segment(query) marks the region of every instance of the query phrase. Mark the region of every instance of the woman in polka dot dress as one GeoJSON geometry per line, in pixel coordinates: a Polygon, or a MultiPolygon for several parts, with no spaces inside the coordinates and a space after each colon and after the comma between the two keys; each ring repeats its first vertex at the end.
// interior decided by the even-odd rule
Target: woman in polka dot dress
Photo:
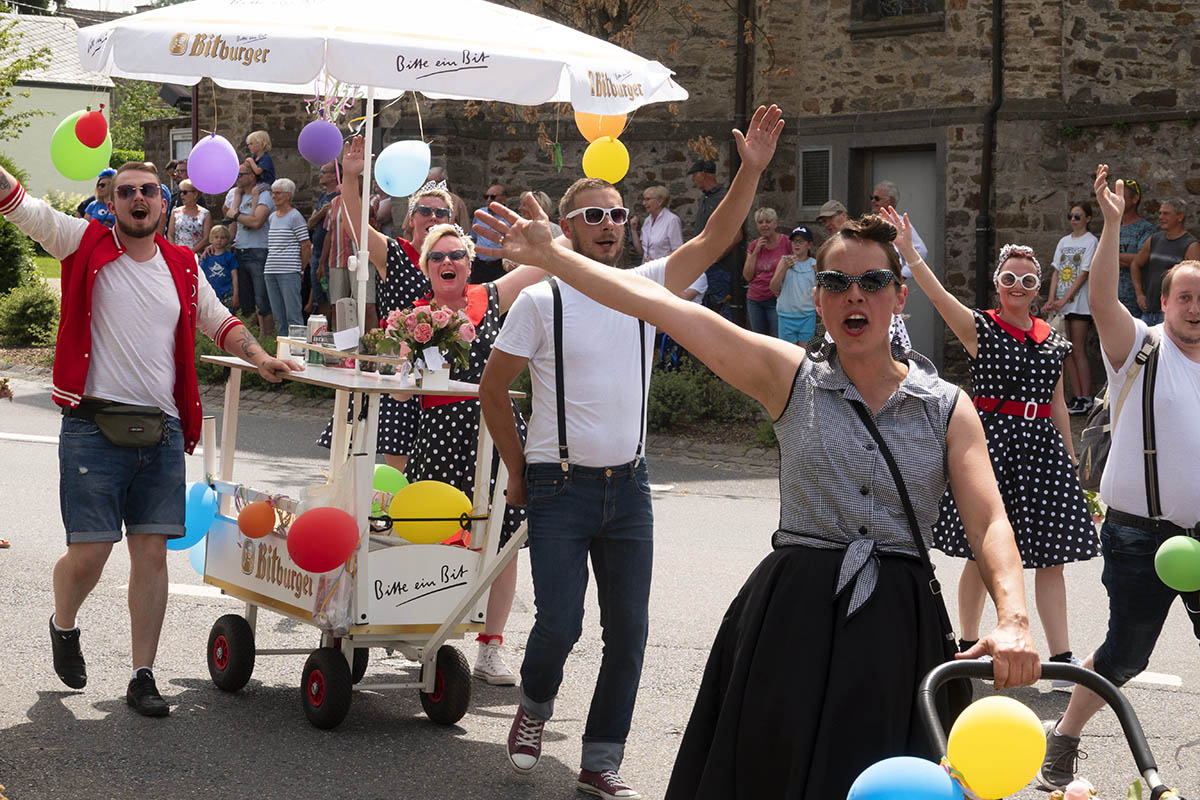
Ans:
{"type": "MultiPolygon", "coordinates": [[[[994,277],[1000,308],[983,312],[968,309],[943,288],[912,246],[909,222],[890,208],[886,217],[898,228],[897,244],[918,282],[968,352],[976,405],[985,428],[992,464],[1025,568],[1034,569],[1037,605],[1053,661],[1081,664],[1069,648],[1064,564],[1091,559],[1099,554],[1098,538],[1075,470],[1072,437],[1062,381],[1063,363],[1073,346],[1043,320],[1031,316],[1030,309],[1040,287],[1040,266],[1031,248],[1007,245],[1002,249],[994,277]]],[[[985,587],[967,542],[953,496],[947,490],[934,531],[934,546],[951,555],[968,559],[959,583],[960,647],[967,648],[978,638],[979,624],[986,599],[985,587]]]]}

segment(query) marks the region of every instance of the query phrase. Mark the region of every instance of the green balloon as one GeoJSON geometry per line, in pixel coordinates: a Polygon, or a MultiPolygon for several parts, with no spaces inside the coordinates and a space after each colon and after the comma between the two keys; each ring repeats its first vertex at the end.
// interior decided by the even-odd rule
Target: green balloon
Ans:
{"type": "Polygon", "coordinates": [[[393,495],[408,485],[407,477],[399,470],[386,464],[376,464],[373,482],[373,489],[393,495]]]}
{"type": "Polygon", "coordinates": [[[51,138],[50,147],[51,160],[56,169],[66,178],[77,181],[94,181],[99,173],[108,166],[112,151],[111,131],[99,147],[91,148],[80,142],[75,132],[75,125],[79,118],[87,112],[81,110],[70,115],[58,125],[51,138]]]}
{"type": "Polygon", "coordinates": [[[1159,547],[1154,560],[1156,572],[1160,578],[1169,588],[1181,592],[1191,592],[1200,590],[1200,541],[1182,535],[1169,538],[1159,547]]]}

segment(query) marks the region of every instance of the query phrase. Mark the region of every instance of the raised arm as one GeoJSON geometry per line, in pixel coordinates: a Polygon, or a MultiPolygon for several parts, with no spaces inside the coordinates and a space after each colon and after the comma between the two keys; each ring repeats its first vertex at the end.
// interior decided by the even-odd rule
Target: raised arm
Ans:
{"type": "MultiPolygon", "coordinates": [[[[1117,366],[1122,365],[1135,345],[1136,325],[1131,314],[1118,299],[1119,251],[1119,233],[1125,204],[1122,180],[1117,180],[1114,193],[1107,184],[1108,168],[1104,163],[1097,167],[1095,183],[1096,197],[1104,218],[1102,233],[1091,264],[1089,303],[1103,350],[1110,364],[1117,366]]],[[[1141,286],[1135,280],[1135,287],[1141,286]]]]}
{"type": "MultiPolygon", "coordinates": [[[[535,266],[523,265],[517,267],[499,278],[494,283],[497,290],[500,314],[506,313],[523,289],[538,282],[546,277],[545,271],[535,266]]],[[[541,210],[539,205],[531,192],[525,192],[520,203],[520,211],[522,216],[529,218],[535,217],[537,212],[541,210]]]]}
{"type": "MultiPolygon", "coordinates": [[[[364,165],[364,145],[361,137],[355,137],[345,144],[342,162],[342,180],[341,189],[343,221],[349,220],[354,241],[358,242],[362,209],[361,188],[358,184],[358,178],[363,175],[364,165]]],[[[368,252],[370,261],[384,278],[386,266],[388,244],[387,237],[372,227],[368,228],[368,252]]]]}
{"type": "Polygon", "coordinates": [[[990,463],[984,431],[978,415],[965,394],[960,391],[947,431],[947,459],[951,489],[956,499],[971,550],[976,556],[981,575],[995,603],[998,620],[997,627],[959,658],[971,658],[992,655],[995,667],[995,687],[1001,688],[1032,684],[1040,675],[1040,664],[1030,631],[1025,599],[1021,560],[990,463]]]}
{"type": "Polygon", "coordinates": [[[770,282],[770,291],[777,297],[780,295],[786,274],[791,267],[797,262],[797,258],[793,255],[789,254],[782,257],[778,262],[773,276],[770,282]]]}
{"type": "Polygon", "coordinates": [[[881,211],[881,215],[897,228],[896,245],[907,263],[917,283],[930,299],[935,308],[963,345],[970,357],[974,358],[978,351],[978,342],[973,311],[955,298],[940,282],[914,247],[912,240],[912,227],[907,214],[901,215],[891,206],[881,211]]]}
{"type": "Polygon", "coordinates": [[[784,126],[781,110],[773,104],[769,109],[761,106],[756,110],[745,135],[735,129],[733,134],[741,160],[741,165],[727,193],[709,219],[701,233],[675,250],[668,258],[665,285],[673,293],[680,293],[711,265],[721,258],[740,238],[742,227],[755,196],[759,179],[773,156],[778,139],[784,126]]]}
{"type": "Polygon", "coordinates": [[[544,212],[536,220],[526,220],[501,205],[493,203],[490,214],[478,211],[476,231],[486,237],[489,227],[502,234],[503,247],[479,248],[479,252],[490,257],[504,257],[519,263],[536,265],[555,275],[598,302],[657,326],[702,361],[722,379],[760,402],[774,418],[783,412],[795,373],[805,355],[803,349],[782,340],[749,332],[697,304],[681,299],[669,289],[639,275],[607,267],[554,243],[544,212]]]}
{"type": "Polygon", "coordinates": [[[751,245],[745,259],[743,269],[743,278],[747,281],[752,281],[755,275],[758,253],[762,245],[762,237],[756,239],[751,245]]]}

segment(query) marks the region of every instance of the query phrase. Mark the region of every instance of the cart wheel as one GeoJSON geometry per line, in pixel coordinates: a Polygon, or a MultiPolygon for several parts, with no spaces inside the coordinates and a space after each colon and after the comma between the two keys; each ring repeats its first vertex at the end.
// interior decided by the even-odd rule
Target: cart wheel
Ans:
{"type": "Polygon", "coordinates": [[[355,648],[353,656],[352,683],[357,684],[362,680],[365,674],[368,664],[368,648],[355,648]]]}
{"type": "Polygon", "coordinates": [[[323,647],[314,651],[307,660],[304,667],[301,688],[302,705],[306,716],[312,725],[321,729],[331,729],[340,724],[348,714],[352,693],[352,683],[349,665],[341,651],[331,647],[323,647]]]}
{"type": "Polygon", "coordinates": [[[444,645],[439,648],[436,658],[435,667],[436,671],[434,692],[430,693],[420,692],[420,699],[427,716],[434,722],[445,725],[450,725],[459,721],[465,714],[469,706],[472,688],[471,673],[467,660],[460,651],[449,645],[444,645]]]}
{"type": "Polygon", "coordinates": [[[207,663],[212,681],[219,689],[229,692],[238,692],[250,680],[255,664],[255,639],[253,630],[247,620],[236,614],[228,614],[219,618],[212,627],[208,641],[207,663]]]}

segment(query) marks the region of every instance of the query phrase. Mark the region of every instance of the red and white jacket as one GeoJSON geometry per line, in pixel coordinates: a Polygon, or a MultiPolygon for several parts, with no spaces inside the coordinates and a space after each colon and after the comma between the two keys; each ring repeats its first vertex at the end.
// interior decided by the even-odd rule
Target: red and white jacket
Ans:
{"type": "MultiPolygon", "coordinates": [[[[0,202],[0,214],[45,247],[48,253],[60,259],[62,299],[53,370],[53,400],[57,405],[74,408],[81,402],[87,381],[92,338],[91,316],[94,284],[100,270],[123,255],[125,250],[114,230],[95,220],[87,221],[61,214],[37,198],[28,197],[20,184],[0,202]]],[[[217,300],[206,280],[201,287],[195,255],[189,248],[173,245],[158,233],[154,238],[173,278],[181,309],[174,336],[174,356],[175,374],[173,395],[180,417],[186,452],[191,453],[199,440],[202,416],[194,358],[195,333],[198,327],[224,349],[225,338],[242,323],[217,300]]]]}

